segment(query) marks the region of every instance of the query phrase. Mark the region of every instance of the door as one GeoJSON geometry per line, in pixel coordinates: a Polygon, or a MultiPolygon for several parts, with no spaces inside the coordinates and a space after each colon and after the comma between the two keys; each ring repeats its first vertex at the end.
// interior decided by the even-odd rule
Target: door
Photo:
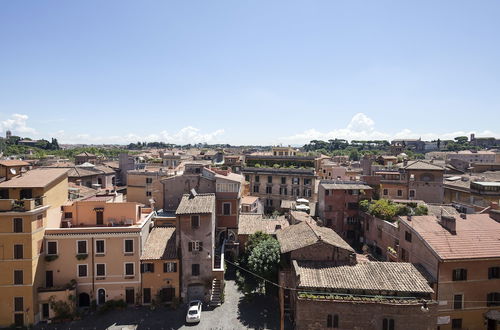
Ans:
{"type": "Polygon", "coordinates": [[[151,303],[151,289],[149,288],[144,288],[143,291],[143,302],[144,304],[148,304],[151,303]]]}
{"type": "Polygon", "coordinates": [[[487,330],[497,330],[497,322],[496,320],[488,319],[487,322],[487,330]]]}
{"type": "Polygon", "coordinates": [[[103,225],[103,212],[98,212],[100,211],[96,212],[96,224],[99,225],[103,225]]]}
{"type": "Polygon", "coordinates": [[[133,304],[135,303],[135,299],[134,290],[133,288],[126,288],[125,292],[126,302],[128,304],[133,304]]]}
{"type": "Polygon", "coordinates": [[[162,302],[172,302],[174,297],[175,297],[175,288],[165,288],[161,289],[161,294],[162,302]]]}
{"type": "Polygon", "coordinates": [[[194,300],[199,300],[204,301],[204,285],[200,284],[194,284],[196,285],[192,285],[188,286],[188,290],[187,294],[188,298],[189,301],[194,300]]]}
{"type": "Polygon", "coordinates": [[[79,307],[89,307],[90,305],[90,298],[89,294],[85,293],[80,293],[79,296],[79,307]]]}
{"type": "Polygon", "coordinates": [[[104,289],[98,289],[98,302],[97,300],[98,305],[101,305],[105,303],[106,301],[106,294],[104,289]]]}
{"type": "Polygon", "coordinates": [[[48,319],[49,317],[49,304],[47,303],[43,303],[42,306],[42,319],[48,319]]]}
{"type": "Polygon", "coordinates": [[[50,288],[53,287],[53,271],[46,271],[46,275],[45,280],[46,288],[50,288]]]}

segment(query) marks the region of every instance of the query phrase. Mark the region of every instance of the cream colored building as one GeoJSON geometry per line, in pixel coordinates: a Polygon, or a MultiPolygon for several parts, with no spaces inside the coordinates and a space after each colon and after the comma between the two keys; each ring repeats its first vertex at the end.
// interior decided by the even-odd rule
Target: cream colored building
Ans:
{"type": "Polygon", "coordinates": [[[60,207],[67,201],[68,189],[67,169],[34,169],[0,183],[1,198],[0,203],[0,295],[0,327],[6,327],[12,324],[24,325],[33,324],[39,321],[42,313],[38,300],[38,288],[43,285],[43,270],[44,266],[43,237],[46,228],[51,225],[51,220],[60,217],[60,207]]]}

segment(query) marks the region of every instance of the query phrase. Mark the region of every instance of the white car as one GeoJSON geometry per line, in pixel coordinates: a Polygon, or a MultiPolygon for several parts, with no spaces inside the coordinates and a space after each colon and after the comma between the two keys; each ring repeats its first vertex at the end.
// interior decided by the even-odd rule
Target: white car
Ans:
{"type": "Polygon", "coordinates": [[[195,323],[200,322],[201,319],[202,303],[200,300],[194,300],[189,303],[188,311],[186,317],[186,322],[189,323],[195,323]]]}

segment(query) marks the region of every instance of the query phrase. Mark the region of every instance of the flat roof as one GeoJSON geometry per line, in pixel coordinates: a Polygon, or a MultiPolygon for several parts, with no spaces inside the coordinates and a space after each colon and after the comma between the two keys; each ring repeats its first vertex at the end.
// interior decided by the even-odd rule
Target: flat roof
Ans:
{"type": "Polygon", "coordinates": [[[44,188],[60,178],[67,176],[68,169],[60,168],[41,168],[28,171],[22,174],[4,182],[0,183],[0,188],[44,188]]]}

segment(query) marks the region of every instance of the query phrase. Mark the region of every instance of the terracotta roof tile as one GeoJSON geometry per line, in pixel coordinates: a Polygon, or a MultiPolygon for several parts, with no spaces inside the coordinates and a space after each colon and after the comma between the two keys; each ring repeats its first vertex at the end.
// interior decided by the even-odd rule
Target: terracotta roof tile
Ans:
{"type": "Polygon", "coordinates": [[[40,168],[32,170],[26,172],[9,180],[0,183],[0,188],[44,188],[53,182],[64,176],[66,177],[68,169],[56,168],[40,168]]]}
{"type": "Polygon", "coordinates": [[[189,194],[184,194],[176,211],[176,215],[189,214],[193,214],[214,213],[215,209],[215,194],[211,193],[205,194],[198,194],[192,198],[189,194]]]}
{"type": "Polygon", "coordinates": [[[380,262],[366,262],[353,265],[337,266],[332,262],[294,261],[292,262],[296,272],[300,277],[298,288],[317,288],[345,290],[382,291],[405,293],[433,293],[432,288],[428,284],[424,276],[410,263],[380,262]]]}
{"type": "Polygon", "coordinates": [[[177,259],[176,236],[176,231],[175,227],[154,227],[150,233],[148,237],[144,248],[143,253],[140,259],[143,260],[162,260],[177,259]]]}
{"type": "Polygon", "coordinates": [[[299,223],[280,230],[276,233],[280,246],[281,252],[284,253],[303,248],[317,243],[321,241],[328,244],[353,252],[354,252],[353,248],[346,242],[333,230],[329,228],[320,226],[306,222],[301,222],[299,223]]]}
{"type": "Polygon", "coordinates": [[[242,213],[239,218],[238,235],[250,235],[255,233],[258,231],[272,235],[276,233],[277,229],[277,226],[281,226],[278,228],[284,228],[289,226],[289,224],[284,217],[279,217],[276,219],[266,219],[260,214],[246,213],[242,213]]]}

